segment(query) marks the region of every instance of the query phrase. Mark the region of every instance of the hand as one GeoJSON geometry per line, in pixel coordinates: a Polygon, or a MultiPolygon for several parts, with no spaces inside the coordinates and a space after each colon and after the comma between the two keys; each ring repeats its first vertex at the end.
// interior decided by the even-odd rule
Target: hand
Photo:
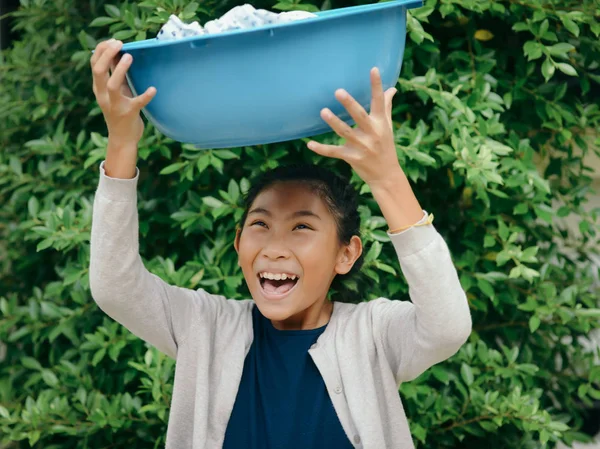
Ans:
{"type": "Polygon", "coordinates": [[[125,75],[132,62],[132,55],[126,54],[119,58],[117,56],[122,45],[122,41],[114,40],[99,43],[90,61],[93,75],[93,90],[97,101],[103,113],[108,129],[109,139],[124,145],[133,144],[137,145],[143,134],[144,124],[139,112],[152,100],[157,90],[153,87],[148,88],[144,94],[134,98],[132,93],[126,82],[125,75]],[[109,76],[109,66],[113,75],[109,76]]]}
{"type": "Polygon", "coordinates": [[[311,141],[307,147],[319,155],[341,159],[347,162],[366,183],[372,187],[379,184],[384,184],[395,178],[402,170],[397,158],[391,113],[392,109],[392,101],[398,89],[390,88],[384,93],[380,74],[378,68],[372,68],[371,73],[372,99],[370,116],[362,106],[343,89],[336,90],[335,95],[358,125],[358,130],[351,127],[326,108],[321,111],[321,116],[341,138],[347,141],[343,146],[327,145],[311,141]]]}

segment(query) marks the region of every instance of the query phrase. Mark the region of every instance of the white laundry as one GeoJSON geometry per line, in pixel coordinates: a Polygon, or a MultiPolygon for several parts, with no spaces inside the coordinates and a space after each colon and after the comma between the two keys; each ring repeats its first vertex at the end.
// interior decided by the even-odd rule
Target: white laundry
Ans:
{"type": "Polygon", "coordinates": [[[158,40],[175,40],[191,36],[195,36],[207,34],[214,34],[231,30],[253,28],[278,23],[282,23],[316,17],[317,15],[309,12],[301,11],[292,11],[279,13],[275,13],[261,9],[257,10],[248,4],[233,8],[220,18],[207,22],[203,27],[196,21],[190,24],[185,23],[175,15],[171,15],[168,21],[161,29],[157,36],[158,40]]]}

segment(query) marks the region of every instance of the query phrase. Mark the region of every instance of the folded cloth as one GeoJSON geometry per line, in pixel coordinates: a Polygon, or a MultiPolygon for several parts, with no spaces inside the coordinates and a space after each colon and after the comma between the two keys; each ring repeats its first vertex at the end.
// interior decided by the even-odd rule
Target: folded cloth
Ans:
{"type": "Polygon", "coordinates": [[[171,15],[168,21],[161,29],[157,36],[158,40],[175,40],[191,36],[195,36],[207,34],[214,34],[237,29],[244,29],[258,27],[278,23],[282,23],[310,18],[317,17],[315,14],[303,11],[292,11],[279,13],[275,13],[261,9],[257,10],[249,4],[235,7],[222,16],[221,18],[209,21],[203,27],[196,21],[190,24],[183,23],[176,15],[171,15]]]}

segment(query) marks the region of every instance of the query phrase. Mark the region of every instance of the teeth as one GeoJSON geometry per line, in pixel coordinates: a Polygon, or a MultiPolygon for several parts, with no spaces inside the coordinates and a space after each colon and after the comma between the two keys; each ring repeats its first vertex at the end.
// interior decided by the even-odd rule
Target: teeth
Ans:
{"type": "Polygon", "coordinates": [[[262,272],[264,273],[259,273],[259,277],[272,280],[285,280],[287,279],[294,280],[298,277],[295,275],[289,275],[284,273],[280,273],[276,274],[267,272],[262,272]]]}

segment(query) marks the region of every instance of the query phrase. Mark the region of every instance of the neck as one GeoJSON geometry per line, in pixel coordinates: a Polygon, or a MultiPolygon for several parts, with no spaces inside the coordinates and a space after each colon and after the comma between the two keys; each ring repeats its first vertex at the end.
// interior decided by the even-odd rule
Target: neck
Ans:
{"type": "Polygon", "coordinates": [[[329,321],[333,312],[334,303],[326,299],[325,300],[314,304],[308,308],[294,315],[283,321],[279,321],[271,320],[273,327],[279,330],[309,330],[318,328],[326,325],[329,321]]]}

